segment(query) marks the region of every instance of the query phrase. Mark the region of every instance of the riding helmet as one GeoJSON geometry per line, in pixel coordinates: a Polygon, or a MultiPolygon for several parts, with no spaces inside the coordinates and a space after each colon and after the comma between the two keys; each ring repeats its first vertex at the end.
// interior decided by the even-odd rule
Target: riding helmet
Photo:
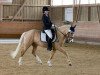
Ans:
{"type": "Polygon", "coordinates": [[[44,12],[45,11],[49,11],[48,7],[46,6],[44,6],[42,10],[44,12]]]}

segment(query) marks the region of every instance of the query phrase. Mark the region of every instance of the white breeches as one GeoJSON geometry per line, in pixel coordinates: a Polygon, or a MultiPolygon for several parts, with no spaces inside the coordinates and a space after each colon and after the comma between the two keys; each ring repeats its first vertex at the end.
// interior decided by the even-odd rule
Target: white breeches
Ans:
{"type": "Polygon", "coordinates": [[[44,30],[47,35],[52,39],[52,33],[50,29],[46,30],[44,30]]]}

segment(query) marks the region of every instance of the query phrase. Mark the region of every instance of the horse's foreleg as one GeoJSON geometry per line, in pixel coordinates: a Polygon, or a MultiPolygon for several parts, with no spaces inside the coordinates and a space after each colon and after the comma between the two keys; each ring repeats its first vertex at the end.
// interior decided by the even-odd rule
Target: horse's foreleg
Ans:
{"type": "Polygon", "coordinates": [[[59,47],[58,50],[63,53],[66,57],[68,61],[69,66],[71,66],[72,65],[70,59],[68,55],[68,53],[66,53],[66,51],[61,47],[59,47]]]}
{"type": "Polygon", "coordinates": [[[57,50],[53,50],[51,53],[50,57],[47,63],[48,63],[49,66],[52,66],[51,61],[54,56],[54,55],[56,51],[57,50]]]}
{"type": "Polygon", "coordinates": [[[36,57],[36,61],[37,60],[39,64],[42,64],[42,62],[40,58],[39,58],[37,54],[36,56],[36,53],[37,45],[33,45],[33,47],[32,54],[36,57]]]}

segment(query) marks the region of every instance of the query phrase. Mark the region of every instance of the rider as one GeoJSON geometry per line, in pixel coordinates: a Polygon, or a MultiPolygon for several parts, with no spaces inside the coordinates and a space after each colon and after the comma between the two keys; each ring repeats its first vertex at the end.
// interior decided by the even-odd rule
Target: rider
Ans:
{"type": "Polygon", "coordinates": [[[48,44],[48,46],[47,50],[51,51],[52,49],[52,37],[53,39],[51,29],[53,25],[50,19],[49,15],[49,11],[48,7],[44,6],[42,10],[43,12],[42,20],[44,25],[43,29],[44,29],[45,34],[46,32],[46,40],[48,44]]]}

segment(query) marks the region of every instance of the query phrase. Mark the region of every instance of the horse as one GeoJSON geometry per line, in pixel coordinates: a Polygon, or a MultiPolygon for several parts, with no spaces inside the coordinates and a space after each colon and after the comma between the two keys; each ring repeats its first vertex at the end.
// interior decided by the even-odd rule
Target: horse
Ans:
{"type": "MultiPolygon", "coordinates": [[[[18,60],[19,65],[22,65],[23,64],[22,61],[23,56],[30,46],[32,46],[32,48],[33,46],[32,53],[35,57],[38,63],[42,64],[42,61],[36,53],[37,47],[40,46],[46,48],[47,48],[47,43],[41,41],[40,38],[40,34],[41,30],[33,29],[28,31],[27,31],[22,34],[21,36],[17,47],[16,50],[11,52],[11,57],[14,58],[16,57],[19,51],[20,50],[21,50],[21,54],[19,58],[19,62],[18,60]]],[[[69,38],[68,33],[68,29],[66,25],[62,25],[64,26],[61,26],[56,29],[57,31],[56,30],[57,36],[57,40],[59,41],[55,41],[52,45],[52,50],[50,52],[50,56],[47,62],[48,66],[52,66],[52,65],[51,61],[54,56],[54,54],[55,54],[57,50],[64,54],[66,56],[68,64],[69,64],[70,67],[72,64],[69,57],[67,52],[63,49],[63,44],[65,40],[65,39],[69,38]]]]}

